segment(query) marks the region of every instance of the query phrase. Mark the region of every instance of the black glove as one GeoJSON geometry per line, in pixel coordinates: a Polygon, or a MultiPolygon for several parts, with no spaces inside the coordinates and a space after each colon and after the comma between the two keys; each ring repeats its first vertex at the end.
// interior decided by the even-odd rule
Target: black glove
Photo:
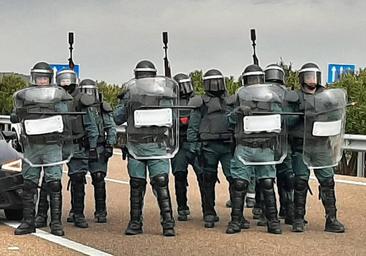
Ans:
{"type": "Polygon", "coordinates": [[[96,161],[98,160],[98,156],[97,149],[95,148],[90,148],[89,153],[89,160],[92,161],[96,161]]]}
{"type": "Polygon", "coordinates": [[[107,144],[106,146],[105,144],[103,155],[104,153],[104,157],[107,159],[110,158],[113,154],[113,148],[112,146],[107,144]]]}

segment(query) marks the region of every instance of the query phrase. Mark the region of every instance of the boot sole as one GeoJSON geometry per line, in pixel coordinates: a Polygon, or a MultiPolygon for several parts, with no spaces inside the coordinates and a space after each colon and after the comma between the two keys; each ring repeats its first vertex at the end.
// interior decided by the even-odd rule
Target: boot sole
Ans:
{"type": "Polygon", "coordinates": [[[36,233],[36,230],[35,229],[29,232],[16,232],[15,230],[14,235],[24,235],[29,234],[36,233]]]}
{"type": "Polygon", "coordinates": [[[181,216],[178,216],[177,220],[178,218],[178,221],[188,221],[188,216],[183,215],[179,215],[181,216]]]}
{"type": "Polygon", "coordinates": [[[63,231],[61,232],[60,233],[51,231],[51,235],[52,234],[56,236],[64,236],[65,234],[63,231]]]}
{"type": "Polygon", "coordinates": [[[210,221],[209,223],[205,223],[204,226],[206,228],[214,228],[215,227],[215,223],[213,222],[211,223],[210,221]]]}
{"type": "Polygon", "coordinates": [[[334,230],[326,229],[323,231],[333,233],[344,233],[345,232],[344,228],[343,230],[334,230]]]}
{"type": "Polygon", "coordinates": [[[143,233],[142,229],[141,231],[132,232],[126,231],[124,233],[125,235],[130,236],[141,234],[143,233]]]}
{"type": "Polygon", "coordinates": [[[241,231],[241,230],[236,231],[238,230],[226,230],[226,234],[234,234],[242,232],[241,231]]]}

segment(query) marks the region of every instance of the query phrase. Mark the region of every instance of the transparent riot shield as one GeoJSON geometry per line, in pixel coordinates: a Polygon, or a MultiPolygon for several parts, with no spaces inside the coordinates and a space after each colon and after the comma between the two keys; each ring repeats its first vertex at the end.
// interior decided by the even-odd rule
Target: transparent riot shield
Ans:
{"type": "Polygon", "coordinates": [[[345,131],[346,110],[347,100],[347,94],[345,90],[337,88],[338,89],[328,89],[316,94],[307,101],[305,106],[304,135],[304,141],[303,160],[308,167],[312,169],[317,169],[337,166],[342,156],[343,139],[345,131]]]}
{"type": "Polygon", "coordinates": [[[64,89],[54,86],[36,86],[23,89],[13,95],[15,111],[21,123],[21,130],[20,141],[23,147],[24,152],[23,156],[23,160],[32,167],[43,167],[59,165],[70,161],[73,153],[73,147],[67,147],[66,142],[70,143],[71,129],[71,122],[68,115],[70,113],[69,104],[72,99],[70,95],[66,93],[64,89]]]}
{"type": "Polygon", "coordinates": [[[129,154],[136,159],[142,160],[151,159],[165,159],[174,157],[178,150],[179,146],[178,128],[179,130],[178,110],[174,108],[170,108],[178,105],[179,88],[177,83],[172,79],[165,77],[152,77],[154,78],[132,79],[126,84],[127,88],[128,101],[127,138],[127,146],[129,154]]]}
{"type": "Polygon", "coordinates": [[[235,134],[237,147],[236,148],[238,157],[241,162],[246,165],[266,165],[282,163],[287,154],[287,137],[286,118],[279,114],[282,112],[285,93],[285,90],[278,90],[275,85],[267,84],[258,84],[239,88],[237,92],[240,107],[245,108],[250,108],[251,114],[246,116],[242,115],[239,116],[239,121],[236,128],[235,134]]]}

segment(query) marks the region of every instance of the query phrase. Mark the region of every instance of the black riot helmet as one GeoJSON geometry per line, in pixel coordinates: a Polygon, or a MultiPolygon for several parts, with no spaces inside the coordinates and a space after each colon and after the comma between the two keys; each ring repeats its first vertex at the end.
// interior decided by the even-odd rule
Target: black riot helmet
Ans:
{"type": "Polygon", "coordinates": [[[96,82],[94,80],[90,79],[85,79],[81,81],[79,85],[80,89],[81,92],[89,95],[94,97],[96,101],[99,101],[99,94],[96,82]]]}
{"type": "Polygon", "coordinates": [[[209,92],[218,95],[220,95],[224,93],[226,89],[225,84],[225,79],[221,72],[219,70],[215,69],[211,69],[206,72],[203,77],[203,83],[205,92],[209,92]]]}
{"type": "Polygon", "coordinates": [[[318,86],[321,86],[321,72],[317,64],[311,63],[307,63],[303,65],[299,71],[299,80],[301,85],[303,86],[307,86],[311,88],[314,88],[318,86]]]}
{"type": "Polygon", "coordinates": [[[52,82],[53,75],[53,71],[49,64],[45,62],[37,62],[31,70],[31,84],[34,85],[50,85],[52,82]],[[46,82],[46,79],[48,79],[48,82],[46,82]]]}
{"type": "Polygon", "coordinates": [[[181,73],[177,74],[176,74],[173,79],[178,83],[180,91],[180,97],[185,98],[187,98],[191,96],[193,92],[193,88],[191,80],[189,76],[185,74],[181,73]]]}
{"type": "Polygon", "coordinates": [[[264,77],[265,75],[262,69],[258,65],[254,64],[247,66],[244,70],[241,77],[242,83],[242,85],[247,86],[255,84],[263,84],[265,80],[264,77]]]}
{"type": "Polygon", "coordinates": [[[267,66],[264,71],[265,73],[265,82],[273,82],[277,83],[284,84],[284,79],[285,73],[283,69],[283,68],[276,64],[271,64],[267,66]]]}
{"type": "Polygon", "coordinates": [[[57,72],[56,77],[56,84],[61,87],[65,89],[67,92],[72,93],[75,89],[78,83],[78,79],[76,73],[72,70],[67,69],[65,70],[64,70],[57,72]]]}
{"type": "Polygon", "coordinates": [[[157,72],[157,71],[154,65],[151,61],[145,60],[141,60],[136,66],[134,70],[135,78],[138,79],[142,78],[155,77],[157,72]]]}

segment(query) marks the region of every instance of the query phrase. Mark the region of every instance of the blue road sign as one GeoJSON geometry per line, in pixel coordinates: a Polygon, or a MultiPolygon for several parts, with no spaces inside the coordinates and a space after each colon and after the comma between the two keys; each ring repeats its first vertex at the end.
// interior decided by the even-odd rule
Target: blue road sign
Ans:
{"type": "Polygon", "coordinates": [[[351,64],[328,64],[328,78],[327,83],[330,84],[340,80],[342,74],[352,73],[352,75],[355,71],[355,65],[351,64]]]}
{"type": "MultiPolygon", "coordinates": [[[[56,73],[57,71],[66,70],[64,69],[69,69],[69,65],[67,64],[50,64],[51,68],[56,71],[54,72],[56,73]]],[[[75,71],[78,77],[79,77],[79,65],[75,65],[74,67],[74,71],[75,71]]]]}

